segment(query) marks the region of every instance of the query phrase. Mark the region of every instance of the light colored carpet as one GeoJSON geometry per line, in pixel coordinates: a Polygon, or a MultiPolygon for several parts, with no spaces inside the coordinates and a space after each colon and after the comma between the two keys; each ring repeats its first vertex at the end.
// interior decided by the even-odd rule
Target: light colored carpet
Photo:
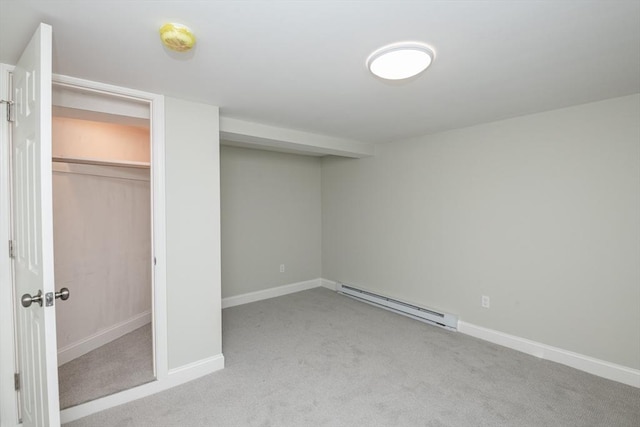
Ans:
{"type": "Polygon", "coordinates": [[[446,331],[345,297],[325,289],[319,288],[223,310],[223,351],[226,361],[226,369],[176,388],[72,422],[68,427],[97,426],[495,426],[640,426],[640,390],[453,332],[446,331]]]}
{"type": "Polygon", "coordinates": [[[152,330],[150,323],[59,367],[59,391],[61,408],[67,408],[146,383],[154,380],[152,360],[152,330]]]}

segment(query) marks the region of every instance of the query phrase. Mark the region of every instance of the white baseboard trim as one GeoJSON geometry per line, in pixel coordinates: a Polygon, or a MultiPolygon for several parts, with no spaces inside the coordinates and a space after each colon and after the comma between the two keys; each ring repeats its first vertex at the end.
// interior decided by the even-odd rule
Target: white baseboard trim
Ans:
{"type": "Polygon", "coordinates": [[[632,386],[640,388],[640,370],[635,369],[612,363],[544,344],[461,321],[458,321],[458,331],[465,334],[500,345],[547,360],[562,364],[598,376],[632,386]]]}
{"type": "Polygon", "coordinates": [[[149,383],[118,393],[76,406],[61,411],[61,422],[64,424],[104,410],[142,398],[168,389],[193,380],[224,368],[224,357],[222,353],[208,358],[171,370],[165,379],[153,381],[149,383]]]}
{"type": "Polygon", "coordinates": [[[58,366],[62,365],[104,345],[151,322],[152,318],[151,310],[149,310],[110,327],[102,330],[92,335],[74,343],[68,345],[58,350],[58,366]]]}
{"type": "Polygon", "coordinates": [[[307,290],[321,286],[322,279],[319,278],[276,287],[254,292],[239,295],[225,298],[222,299],[222,309],[227,308],[267,299],[307,290]]]}
{"type": "Polygon", "coordinates": [[[168,372],[168,378],[173,381],[179,380],[180,383],[187,382],[200,377],[224,368],[224,356],[220,354],[215,356],[197,361],[177,368],[171,369],[168,372]]]}
{"type": "Polygon", "coordinates": [[[326,279],[321,278],[320,281],[320,286],[329,289],[333,291],[337,291],[338,289],[338,287],[337,282],[326,279]]]}

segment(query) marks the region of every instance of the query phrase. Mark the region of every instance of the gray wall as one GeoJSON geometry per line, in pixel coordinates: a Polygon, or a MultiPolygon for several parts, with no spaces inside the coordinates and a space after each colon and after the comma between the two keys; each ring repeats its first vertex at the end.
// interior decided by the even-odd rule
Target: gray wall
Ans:
{"type": "Polygon", "coordinates": [[[165,97],[166,201],[166,263],[168,334],[168,362],[171,369],[221,354],[220,237],[219,148],[218,107],[165,97]]]}
{"type": "Polygon", "coordinates": [[[320,204],[321,162],[319,158],[298,155],[222,146],[221,153],[222,264],[222,297],[228,297],[321,277],[321,208],[320,204]],[[285,263],[285,273],[280,273],[279,266],[285,263]]]}
{"type": "Polygon", "coordinates": [[[322,164],[323,278],[355,284],[387,295],[458,314],[461,320],[637,369],[640,365],[640,132],[640,96],[634,95],[427,136],[378,146],[376,157],[354,160],[327,157],[322,164]],[[491,297],[491,309],[481,309],[481,294],[491,297]]]}

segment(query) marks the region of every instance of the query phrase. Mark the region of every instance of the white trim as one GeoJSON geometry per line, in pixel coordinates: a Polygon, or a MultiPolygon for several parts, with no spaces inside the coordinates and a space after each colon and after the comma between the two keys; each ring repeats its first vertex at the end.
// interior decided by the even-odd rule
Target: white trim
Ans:
{"type": "Polygon", "coordinates": [[[153,334],[154,362],[154,370],[157,380],[163,380],[168,374],[168,337],[166,274],[166,205],[165,182],[165,113],[164,96],[158,95],[151,95],[151,124],[150,135],[152,143],[151,157],[152,195],[153,214],[152,221],[152,238],[153,258],[152,281],[155,285],[152,290],[152,296],[154,307],[152,312],[154,333],[153,334]]]}
{"type": "MultiPolygon", "coordinates": [[[[8,242],[11,238],[10,207],[10,188],[9,159],[11,155],[9,148],[9,123],[5,120],[6,104],[0,108],[0,421],[3,427],[18,425],[18,408],[17,395],[13,386],[13,377],[16,367],[15,353],[13,292],[12,265],[9,255],[8,242]]],[[[0,63],[0,99],[7,100],[10,96],[8,85],[9,81],[9,74],[15,67],[0,63]]]]}
{"type": "Polygon", "coordinates": [[[224,357],[222,353],[205,359],[203,359],[177,368],[169,369],[169,377],[173,379],[176,378],[180,378],[181,383],[190,381],[224,368],[224,357]]]}
{"type": "Polygon", "coordinates": [[[333,291],[337,291],[338,289],[338,284],[337,282],[326,279],[321,278],[320,281],[320,286],[331,290],[333,291]]]}
{"type": "Polygon", "coordinates": [[[151,309],[124,321],[118,323],[89,336],[68,345],[62,348],[58,349],[58,366],[62,365],[125,335],[151,322],[152,318],[151,309]]]}
{"type": "Polygon", "coordinates": [[[195,378],[199,375],[224,368],[224,360],[223,355],[215,356],[207,365],[209,370],[200,368],[188,371],[190,375],[169,375],[168,364],[166,268],[166,208],[165,185],[165,117],[164,96],[65,76],[54,75],[55,84],[71,87],[79,87],[93,92],[119,96],[136,101],[145,100],[150,104],[151,129],[151,172],[153,189],[152,194],[153,215],[152,220],[152,243],[154,264],[152,270],[152,280],[154,284],[152,291],[153,308],[152,315],[153,319],[154,369],[156,380],[150,383],[61,411],[62,422],[68,422],[172,387],[195,378]]]}
{"type": "Polygon", "coordinates": [[[566,365],[591,374],[640,388],[640,370],[631,368],[594,358],[577,353],[544,344],[465,322],[459,320],[458,327],[459,332],[519,351],[547,360],[566,365]]]}
{"type": "Polygon", "coordinates": [[[153,307],[152,312],[153,324],[154,372],[158,381],[167,377],[168,367],[166,296],[166,231],[165,165],[164,96],[127,88],[61,75],[53,75],[54,86],[73,88],[79,88],[84,91],[118,97],[136,102],[145,101],[149,106],[151,121],[150,134],[151,144],[152,210],[152,263],[155,260],[152,270],[152,293],[153,307]]]}
{"type": "Polygon", "coordinates": [[[276,287],[254,292],[239,295],[225,298],[222,299],[222,309],[227,308],[267,299],[307,290],[321,286],[322,279],[319,278],[276,287]]]}
{"type": "Polygon", "coordinates": [[[158,97],[162,96],[147,92],[88,80],[63,75],[55,74],[53,76],[54,86],[75,89],[79,89],[97,94],[101,94],[113,97],[114,95],[124,99],[136,102],[142,101],[147,102],[153,101],[158,97]]]}
{"type": "Polygon", "coordinates": [[[155,381],[118,393],[76,406],[62,410],[61,413],[61,422],[64,424],[107,409],[138,399],[157,393],[215,372],[224,368],[224,357],[221,353],[211,357],[170,371],[166,379],[162,381],[155,381]]]}

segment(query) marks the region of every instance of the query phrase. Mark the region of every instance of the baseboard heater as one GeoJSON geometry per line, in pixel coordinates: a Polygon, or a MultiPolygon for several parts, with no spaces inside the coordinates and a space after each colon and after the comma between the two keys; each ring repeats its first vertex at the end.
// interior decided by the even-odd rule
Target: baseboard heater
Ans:
{"type": "Polygon", "coordinates": [[[457,330],[458,318],[454,315],[443,313],[397,300],[380,295],[337,282],[337,291],[344,295],[401,314],[415,319],[421,321],[451,330],[457,330]]]}

